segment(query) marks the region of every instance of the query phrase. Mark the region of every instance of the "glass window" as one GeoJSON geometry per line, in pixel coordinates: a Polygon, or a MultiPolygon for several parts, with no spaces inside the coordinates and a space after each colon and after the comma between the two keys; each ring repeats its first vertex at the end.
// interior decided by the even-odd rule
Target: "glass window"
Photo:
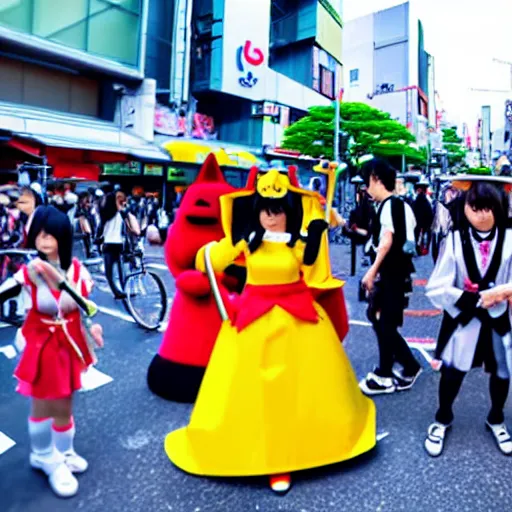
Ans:
{"type": "Polygon", "coordinates": [[[139,41],[138,35],[139,31],[139,17],[119,9],[109,9],[104,12],[99,13],[90,18],[89,24],[88,47],[89,52],[111,58],[134,66],[137,65],[139,41]]]}
{"type": "Polygon", "coordinates": [[[74,48],[128,65],[137,67],[139,61],[140,31],[140,23],[142,7],[142,0],[0,0],[0,25],[2,25],[74,48]]]}
{"type": "Polygon", "coordinates": [[[0,0],[0,24],[25,32],[31,32],[32,4],[32,0],[0,0]]]}
{"type": "Polygon", "coordinates": [[[354,70],[350,70],[350,83],[353,84],[359,81],[359,69],[352,69],[354,70]]]}
{"type": "Polygon", "coordinates": [[[320,65],[321,76],[320,77],[320,92],[325,96],[331,99],[334,99],[334,73],[328,69],[320,65]]]}

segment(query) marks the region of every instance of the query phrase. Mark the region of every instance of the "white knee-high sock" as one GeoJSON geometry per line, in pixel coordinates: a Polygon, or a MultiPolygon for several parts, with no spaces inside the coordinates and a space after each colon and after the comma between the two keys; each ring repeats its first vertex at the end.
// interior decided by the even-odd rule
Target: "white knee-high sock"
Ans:
{"type": "Polygon", "coordinates": [[[53,451],[52,426],[53,420],[52,418],[35,418],[29,417],[28,425],[31,448],[33,452],[39,455],[51,455],[53,451]]]}
{"type": "Polygon", "coordinates": [[[73,442],[75,435],[76,429],[72,418],[70,422],[67,426],[59,427],[53,425],[52,430],[53,441],[57,450],[61,453],[73,452],[74,450],[73,442]]]}

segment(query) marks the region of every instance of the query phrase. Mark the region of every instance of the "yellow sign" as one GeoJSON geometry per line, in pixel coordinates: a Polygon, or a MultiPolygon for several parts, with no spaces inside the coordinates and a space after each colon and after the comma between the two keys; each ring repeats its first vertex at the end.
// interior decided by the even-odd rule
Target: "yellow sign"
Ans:
{"type": "Polygon", "coordinates": [[[169,153],[174,162],[197,164],[202,164],[210,153],[214,154],[220,166],[238,167],[248,169],[255,165],[260,165],[263,161],[248,151],[236,148],[213,146],[201,141],[181,140],[172,140],[163,144],[163,148],[169,153]]]}
{"type": "Polygon", "coordinates": [[[343,29],[328,11],[318,1],[317,6],[317,26],[316,41],[321,47],[335,58],[338,62],[342,63],[342,49],[343,29]]]}

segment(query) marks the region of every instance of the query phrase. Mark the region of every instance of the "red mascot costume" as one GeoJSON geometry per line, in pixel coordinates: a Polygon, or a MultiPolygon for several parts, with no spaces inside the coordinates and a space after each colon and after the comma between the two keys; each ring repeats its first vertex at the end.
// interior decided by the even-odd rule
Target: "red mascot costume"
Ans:
{"type": "MultiPolygon", "coordinates": [[[[214,300],[207,277],[195,269],[195,257],[199,249],[209,242],[221,240],[224,236],[220,216],[220,196],[236,191],[225,180],[214,155],[210,154],[202,167],[196,180],[188,189],[178,210],[175,221],[170,228],[165,247],[166,261],[175,280],[176,290],[170,315],[169,324],[158,353],[153,359],[148,370],[147,380],[150,390],[157,395],[168,400],[183,402],[194,402],[219,331],[221,326],[221,318],[214,300]]],[[[228,268],[218,282],[224,297],[244,286],[245,268],[233,266],[228,268]]]]}

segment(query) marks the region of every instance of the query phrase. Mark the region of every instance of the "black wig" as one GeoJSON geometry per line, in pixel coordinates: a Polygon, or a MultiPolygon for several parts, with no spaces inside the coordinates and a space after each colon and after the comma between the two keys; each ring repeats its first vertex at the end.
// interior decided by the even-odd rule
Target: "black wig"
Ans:
{"type": "MultiPolygon", "coordinates": [[[[36,239],[40,232],[44,232],[54,237],[58,243],[58,251],[61,268],[66,271],[71,265],[72,260],[73,234],[71,223],[68,216],[52,206],[39,206],[35,212],[28,235],[28,248],[32,249],[36,249],[36,239]]],[[[41,259],[46,259],[46,256],[40,253],[41,259]]]]}
{"type": "Polygon", "coordinates": [[[472,186],[466,193],[464,202],[472,208],[476,210],[482,210],[487,209],[492,211],[494,216],[496,226],[500,227],[506,224],[508,215],[508,199],[502,187],[490,183],[482,182],[474,182],[472,186]]]}
{"type": "Polygon", "coordinates": [[[249,248],[252,253],[260,246],[265,231],[260,224],[260,212],[265,211],[269,214],[277,214],[284,213],[286,216],[286,232],[292,235],[288,246],[293,247],[300,236],[303,214],[301,196],[293,192],[289,192],[282,198],[276,199],[263,197],[256,193],[253,198],[251,215],[249,221],[245,234],[245,238],[249,241],[249,248]]]}

